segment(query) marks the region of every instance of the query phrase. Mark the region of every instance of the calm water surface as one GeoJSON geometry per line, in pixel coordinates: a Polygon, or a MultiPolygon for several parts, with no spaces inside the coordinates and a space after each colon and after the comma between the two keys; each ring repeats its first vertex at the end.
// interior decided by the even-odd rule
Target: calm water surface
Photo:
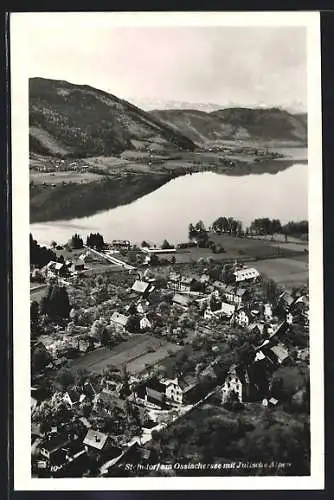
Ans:
{"type": "Polygon", "coordinates": [[[307,203],[307,164],[296,164],[291,167],[274,175],[268,174],[238,176],[234,177],[208,172],[204,172],[175,178],[157,190],[129,204],[98,213],[92,216],[64,221],[57,221],[31,224],[31,232],[40,244],[49,244],[53,240],[64,244],[76,231],[84,238],[91,232],[100,232],[106,241],[114,239],[128,239],[139,244],[144,239],[154,243],[160,243],[166,238],[173,243],[187,240],[188,224],[200,220],[209,226],[218,216],[234,217],[240,219],[246,227],[254,218],[261,217],[278,218],[283,223],[293,220],[307,219],[308,214],[307,203]]]}

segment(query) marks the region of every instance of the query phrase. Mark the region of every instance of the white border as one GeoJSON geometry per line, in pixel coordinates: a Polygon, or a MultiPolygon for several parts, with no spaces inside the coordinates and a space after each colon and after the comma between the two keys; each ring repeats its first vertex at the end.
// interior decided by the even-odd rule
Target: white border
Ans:
{"type": "Polygon", "coordinates": [[[14,490],[211,490],[256,489],[285,490],[324,489],[324,445],[323,360],[323,278],[322,255],[322,179],[321,102],[320,33],[320,14],[316,12],[210,12],[168,13],[133,13],[51,13],[16,13],[10,15],[12,138],[13,287],[14,429],[14,490]],[[253,477],[167,478],[128,478],[32,479],[30,475],[30,374],[29,291],[29,259],[28,255],[29,211],[28,126],[28,74],[25,53],[30,30],[43,23],[44,16],[48,16],[48,24],[51,18],[53,27],[70,28],[74,23],[83,27],[106,28],[113,26],[291,26],[305,26],[307,33],[308,76],[309,212],[310,240],[310,321],[311,418],[311,475],[307,477],[253,477]]]}

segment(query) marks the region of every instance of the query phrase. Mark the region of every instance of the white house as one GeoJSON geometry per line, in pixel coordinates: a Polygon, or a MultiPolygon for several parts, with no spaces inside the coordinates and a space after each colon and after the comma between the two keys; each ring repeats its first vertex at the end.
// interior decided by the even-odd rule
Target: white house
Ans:
{"type": "Polygon", "coordinates": [[[64,394],[63,399],[70,407],[77,406],[86,398],[85,394],[78,392],[80,391],[74,390],[69,390],[64,394]]]}
{"type": "Polygon", "coordinates": [[[162,382],[166,387],[166,398],[170,400],[174,401],[178,403],[182,403],[183,399],[183,391],[180,386],[178,380],[177,376],[175,379],[165,379],[161,380],[161,384],[162,382]]]}
{"type": "Polygon", "coordinates": [[[271,321],[273,317],[273,313],[271,304],[268,303],[264,305],[264,317],[266,321],[271,321]]]}
{"type": "Polygon", "coordinates": [[[126,327],[129,317],[117,312],[114,312],[111,317],[111,324],[113,324],[116,328],[116,330],[120,332],[124,332],[126,329],[126,327]]]}
{"type": "Polygon", "coordinates": [[[236,324],[237,324],[242,327],[246,327],[250,324],[251,320],[251,316],[250,312],[243,308],[237,311],[234,317],[235,319],[236,324]]]}
{"type": "Polygon", "coordinates": [[[237,373],[236,367],[234,364],[230,369],[226,378],[224,384],[222,388],[222,404],[226,403],[233,392],[236,394],[239,402],[243,402],[243,383],[239,377],[237,373]]]}
{"type": "Polygon", "coordinates": [[[236,306],[234,304],[230,304],[223,302],[222,301],[221,307],[220,309],[213,311],[209,308],[206,309],[204,313],[204,319],[219,318],[217,317],[225,316],[232,319],[233,314],[234,316],[236,306]]]}
{"type": "Polygon", "coordinates": [[[232,286],[227,286],[225,291],[224,293],[227,300],[239,306],[242,304],[243,300],[247,298],[247,290],[243,288],[238,288],[236,289],[232,286]]]}
{"type": "Polygon", "coordinates": [[[243,268],[233,273],[235,277],[236,282],[255,280],[260,276],[260,273],[254,268],[243,268]]]}
{"type": "Polygon", "coordinates": [[[149,320],[145,314],[140,320],[140,329],[142,330],[146,329],[150,329],[152,326],[151,322],[149,320]]]}

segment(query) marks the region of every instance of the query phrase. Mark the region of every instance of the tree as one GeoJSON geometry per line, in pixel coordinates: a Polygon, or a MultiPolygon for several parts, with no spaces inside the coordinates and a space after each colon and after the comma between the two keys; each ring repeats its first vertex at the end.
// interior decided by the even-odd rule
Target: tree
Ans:
{"type": "Polygon", "coordinates": [[[71,238],[68,243],[71,248],[75,249],[79,249],[83,248],[83,241],[81,237],[77,234],[74,234],[71,238]]]}
{"type": "Polygon", "coordinates": [[[129,316],[129,318],[126,327],[129,332],[132,333],[138,333],[140,329],[140,320],[138,315],[136,314],[129,316]]]}
{"type": "Polygon", "coordinates": [[[144,248],[149,248],[149,245],[144,239],[141,244],[141,247],[144,248]]]}
{"type": "Polygon", "coordinates": [[[171,245],[170,244],[170,243],[165,239],[162,244],[161,247],[163,249],[168,249],[175,248],[171,245]]]}
{"type": "Polygon", "coordinates": [[[43,347],[41,346],[37,346],[39,347],[33,349],[31,355],[31,367],[32,373],[38,373],[44,369],[50,362],[52,359],[50,355],[47,350],[43,347]]]}
{"type": "Polygon", "coordinates": [[[37,302],[38,301],[32,301],[31,305],[30,306],[30,317],[31,323],[35,325],[38,324],[39,320],[39,306],[37,302]]]}
{"type": "Polygon", "coordinates": [[[56,320],[62,318],[68,318],[71,308],[67,291],[65,286],[54,285],[49,287],[46,298],[42,303],[41,308],[44,314],[46,313],[52,320],[56,320]]]}
{"type": "Polygon", "coordinates": [[[54,387],[58,390],[62,392],[64,392],[70,388],[70,387],[75,385],[76,381],[75,371],[68,368],[61,368],[57,373],[54,380],[54,387]]]}
{"type": "Polygon", "coordinates": [[[275,303],[278,297],[280,292],[279,288],[277,284],[274,280],[270,279],[264,282],[264,289],[266,297],[269,302],[275,303]]]}

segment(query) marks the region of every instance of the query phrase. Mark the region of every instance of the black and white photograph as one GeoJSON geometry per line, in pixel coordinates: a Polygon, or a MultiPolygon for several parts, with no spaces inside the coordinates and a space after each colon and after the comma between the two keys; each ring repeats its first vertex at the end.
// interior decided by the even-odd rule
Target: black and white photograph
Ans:
{"type": "Polygon", "coordinates": [[[11,13],[12,190],[14,329],[14,478],[17,489],[193,489],[205,484],[205,489],[302,489],[323,487],[322,175],[321,136],[320,25],[318,12],[228,13],[46,13],[11,13]]]}

